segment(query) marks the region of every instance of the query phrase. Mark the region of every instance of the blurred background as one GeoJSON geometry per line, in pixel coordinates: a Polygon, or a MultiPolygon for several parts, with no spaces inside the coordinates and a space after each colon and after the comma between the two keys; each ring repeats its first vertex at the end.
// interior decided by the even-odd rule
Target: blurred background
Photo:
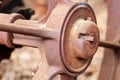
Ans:
{"type": "MultiPolygon", "coordinates": [[[[39,53],[40,52],[37,48],[25,47],[21,47],[23,48],[18,48],[13,51],[11,55],[10,59],[1,60],[3,61],[0,64],[0,80],[31,80],[34,75],[34,74],[39,66],[39,64],[41,57],[39,53]]],[[[100,31],[100,36],[101,34],[100,38],[102,39],[105,39],[106,31],[107,15],[107,7],[106,0],[89,0],[88,4],[89,3],[91,5],[95,12],[97,19],[98,26],[100,31]]],[[[104,52],[104,50],[103,48],[99,48],[97,52],[92,61],[92,62],[87,70],[82,74],[78,77],[78,80],[97,80],[98,78],[99,73],[101,65],[104,52]]],[[[47,11],[46,10],[42,12],[44,13],[38,14],[37,11],[39,11],[34,5],[32,1],[33,0],[23,0],[23,2],[25,6],[30,8],[32,9],[36,8],[35,14],[30,18],[33,19],[37,19],[41,18],[42,14],[43,14],[47,11]],[[39,14],[39,18],[38,16],[39,14]]],[[[40,0],[38,1],[43,1],[41,0],[40,0]]],[[[77,0],[75,1],[80,1],[78,0],[77,0]]],[[[45,4],[44,2],[43,4],[45,4]]]]}

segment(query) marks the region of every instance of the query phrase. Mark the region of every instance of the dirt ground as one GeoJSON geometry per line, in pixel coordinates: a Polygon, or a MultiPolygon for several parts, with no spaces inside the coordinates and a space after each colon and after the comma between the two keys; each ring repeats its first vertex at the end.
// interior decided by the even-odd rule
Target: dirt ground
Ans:
{"type": "MultiPolygon", "coordinates": [[[[39,66],[40,59],[41,57],[39,53],[39,50],[35,48],[25,47],[21,48],[15,49],[11,56],[12,57],[8,60],[3,60],[0,64],[0,80],[31,80],[34,75],[34,74],[39,66]]],[[[105,39],[106,28],[107,18],[107,6],[105,1],[103,0],[89,0],[90,5],[92,6],[95,12],[97,19],[98,26],[100,31],[100,36],[101,34],[100,38],[102,39],[105,39]]],[[[99,48],[96,54],[93,59],[91,64],[87,70],[82,74],[78,77],[78,80],[97,80],[99,73],[102,60],[103,56],[103,52],[104,50],[103,48],[99,48]]]]}

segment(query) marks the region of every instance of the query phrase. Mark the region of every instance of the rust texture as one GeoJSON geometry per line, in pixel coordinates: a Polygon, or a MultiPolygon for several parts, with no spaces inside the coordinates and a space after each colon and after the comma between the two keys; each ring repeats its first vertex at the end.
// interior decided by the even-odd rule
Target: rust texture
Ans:
{"type": "Polygon", "coordinates": [[[120,49],[120,44],[118,43],[111,42],[109,41],[105,41],[101,40],[99,44],[99,46],[100,46],[112,49],[120,49]]]}
{"type": "Polygon", "coordinates": [[[23,5],[21,1],[14,0],[0,0],[0,47],[1,51],[0,56],[0,61],[4,58],[9,58],[10,54],[10,53],[15,47],[20,46],[27,46],[39,48],[41,52],[42,59],[39,65],[39,68],[33,78],[33,80],[51,80],[57,75],[61,75],[60,80],[76,80],[78,75],[79,75],[84,72],[89,65],[95,53],[99,46],[110,48],[105,50],[105,53],[101,70],[99,78],[99,80],[120,80],[119,74],[120,72],[120,41],[120,37],[118,34],[120,33],[120,29],[119,25],[120,21],[118,20],[120,17],[120,11],[116,8],[120,7],[119,2],[120,4],[120,0],[107,0],[108,4],[108,22],[107,41],[100,41],[99,38],[99,31],[96,24],[97,24],[96,19],[94,12],[87,2],[89,0],[80,0],[80,2],[74,2],[70,0],[45,0],[39,3],[39,0],[34,0],[35,13],[31,18],[35,20],[27,20],[25,19],[30,19],[30,17],[34,12],[30,9],[22,7],[23,5]],[[18,3],[20,7],[18,8],[14,8],[16,4],[14,6],[10,7],[11,3],[11,1],[18,3]],[[37,15],[41,14],[43,17],[37,15]],[[7,7],[9,6],[10,8],[7,7]],[[9,13],[7,14],[4,13],[9,13]]]}
{"type": "Polygon", "coordinates": [[[33,78],[33,80],[51,80],[57,75],[61,75],[61,79],[59,80],[76,80],[77,76],[84,72],[89,65],[99,45],[99,31],[96,24],[96,18],[94,12],[91,7],[87,4],[87,0],[82,0],[79,2],[74,2],[70,0],[48,0],[48,8],[44,17],[39,19],[40,20],[27,20],[22,16],[18,14],[3,14],[5,13],[0,14],[0,44],[12,48],[18,46],[16,45],[36,47],[40,49],[41,53],[42,59],[39,65],[39,68],[33,78]]]}

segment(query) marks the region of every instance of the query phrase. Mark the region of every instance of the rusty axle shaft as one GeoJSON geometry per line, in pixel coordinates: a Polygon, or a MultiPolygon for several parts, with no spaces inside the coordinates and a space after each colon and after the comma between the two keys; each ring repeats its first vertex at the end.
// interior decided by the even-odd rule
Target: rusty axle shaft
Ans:
{"type": "MultiPolygon", "coordinates": [[[[8,23],[0,23],[0,30],[3,31],[9,32],[12,33],[16,33],[26,35],[38,37],[50,39],[53,39],[55,37],[53,35],[57,34],[55,33],[56,32],[52,30],[47,28],[36,28],[27,26],[19,25],[8,23]]],[[[120,44],[115,43],[107,41],[105,41],[101,40],[99,44],[99,46],[110,48],[115,49],[119,49],[120,48],[120,44]]]]}
{"type": "Polygon", "coordinates": [[[3,31],[12,33],[16,33],[26,35],[38,37],[50,39],[53,39],[55,34],[56,34],[55,31],[51,30],[53,29],[43,28],[36,28],[27,26],[19,25],[8,23],[0,23],[0,31],[3,31]]]}
{"type": "Polygon", "coordinates": [[[99,46],[110,48],[115,49],[120,49],[120,44],[111,42],[109,41],[105,41],[101,40],[99,44],[99,46]]]}

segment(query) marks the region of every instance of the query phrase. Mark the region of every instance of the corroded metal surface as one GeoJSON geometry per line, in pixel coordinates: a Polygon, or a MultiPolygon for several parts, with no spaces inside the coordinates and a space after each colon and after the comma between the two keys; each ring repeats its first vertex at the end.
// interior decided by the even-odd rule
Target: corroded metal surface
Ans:
{"type": "Polygon", "coordinates": [[[119,46],[120,39],[119,35],[120,31],[119,22],[118,18],[120,17],[120,11],[116,9],[120,6],[119,5],[120,1],[116,0],[112,0],[108,1],[108,29],[107,40],[110,40],[108,41],[100,41],[100,45],[99,42],[99,31],[96,24],[96,19],[94,13],[94,12],[91,8],[87,3],[88,0],[80,0],[80,2],[73,1],[69,0],[48,0],[42,1],[36,0],[32,1],[36,3],[35,8],[36,8],[35,13],[41,13],[38,11],[41,11],[43,17],[39,19],[39,16],[36,17],[40,20],[25,20],[25,18],[28,19],[35,12],[29,12],[29,10],[25,11],[23,10],[27,8],[14,8],[16,4],[11,8],[7,11],[5,7],[12,1],[18,2],[22,6],[21,1],[19,2],[16,0],[0,0],[0,11],[11,13],[9,12],[17,12],[21,14],[22,14],[23,15],[15,14],[0,14],[0,46],[1,44],[0,49],[2,49],[0,55],[0,61],[4,58],[9,58],[10,54],[14,47],[18,45],[24,46],[36,47],[40,49],[42,58],[37,71],[33,79],[34,80],[51,80],[57,75],[61,75],[60,80],[76,80],[78,75],[85,71],[92,59],[99,45],[100,46],[111,48],[106,50],[105,57],[104,57],[102,69],[101,68],[100,80],[119,80],[120,63],[119,59],[119,54],[120,44],[119,46]],[[39,9],[41,6],[41,10],[39,9]],[[23,12],[21,13],[21,9],[23,12]],[[114,41],[112,42],[109,41],[114,41]],[[13,48],[11,49],[8,48],[13,48]]]}
{"type": "MultiPolygon", "coordinates": [[[[92,57],[96,51],[98,47],[99,41],[99,32],[96,25],[90,21],[85,20],[83,19],[82,21],[82,18],[80,20],[77,16],[78,20],[77,21],[72,23],[71,21],[67,24],[70,24],[70,25],[67,25],[70,27],[66,27],[64,31],[65,31],[65,35],[64,33],[62,37],[63,40],[61,40],[62,42],[61,46],[63,54],[62,54],[64,62],[65,62],[66,66],[70,71],[75,72],[81,72],[87,67],[90,62],[92,57]],[[93,40],[93,42],[91,41],[89,42],[88,40],[93,40]],[[86,65],[84,64],[89,63],[86,65]],[[74,25],[71,26],[71,25],[72,24],[74,25]],[[94,40],[93,38],[94,36],[94,40]]],[[[70,20],[74,20],[72,19],[71,19],[70,20]]],[[[83,16],[79,16],[81,17],[83,16]]]]}
{"type": "Polygon", "coordinates": [[[120,43],[116,43],[109,41],[105,41],[101,40],[100,43],[100,45],[98,46],[100,46],[112,49],[120,49],[120,43]]]}
{"type": "MultiPolygon", "coordinates": [[[[40,49],[42,58],[40,64],[39,63],[39,68],[33,78],[33,80],[51,80],[57,75],[61,75],[61,79],[59,80],[76,80],[77,76],[83,72],[85,71],[92,59],[92,58],[96,51],[98,47],[99,41],[99,31],[96,24],[96,19],[93,11],[91,7],[87,4],[87,0],[82,0],[79,2],[73,2],[70,0],[48,0],[48,11],[44,17],[40,19],[35,21],[31,20],[26,20],[23,18],[19,17],[15,18],[12,22],[7,22],[1,21],[7,18],[5,17],[1,18],[0,26],[0,30],[3,31],[8,34],[10,33],[13,36],[7,39],[12,42],[9,42],[14,45],[12,46],[18,45],[22,45],[36,47],[40,49]]],[[[11,14],[7,15],[11,20],[11,14]]],[[[4,39],[1,43],[6,45],[4,41],[4,39]]]]}

